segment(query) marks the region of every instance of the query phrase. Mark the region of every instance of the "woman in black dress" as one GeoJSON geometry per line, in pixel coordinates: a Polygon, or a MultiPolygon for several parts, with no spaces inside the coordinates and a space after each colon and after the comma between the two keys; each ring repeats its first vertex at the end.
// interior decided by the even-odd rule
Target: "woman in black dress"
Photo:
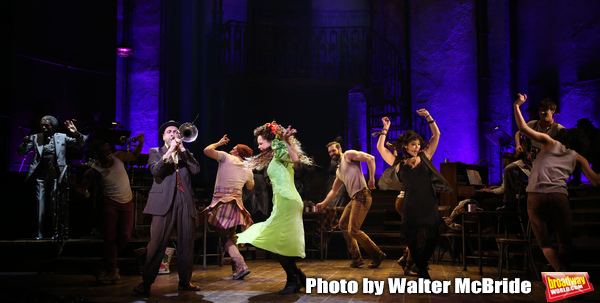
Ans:
{"type": "Polygon", "coordinates": [[[396,170],[399,181],[403,183],[405,194],[402,207],[403,215],[402,231],[408,242],[408,247],[418,269],[418,277],[430,279],[428,271],[428,260],[433,255],[439,235],[438,230],[440,218],[436,193],[452,191],[450,186],[431,162],[439,142],[440,132],[434,120],[426,109],[421,109],[416,112],[425,118],[429,124],[432,132],[432,136],[426,148],[421,151],[421,146],[425,145],[423,138],[412,130],[406,131],[393,146],[402,153],[397,156],[388,149],[385,144],[385,139],[391,123],[387,117],[383,117],[383,129],[377,143],[377,147],[383,159],[396,170]]]}

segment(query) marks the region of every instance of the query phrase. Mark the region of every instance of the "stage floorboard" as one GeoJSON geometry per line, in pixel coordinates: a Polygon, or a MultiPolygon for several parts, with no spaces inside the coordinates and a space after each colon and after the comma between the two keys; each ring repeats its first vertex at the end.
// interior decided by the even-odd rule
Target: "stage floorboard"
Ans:
{"type": "MultiPolygon", "coordinates": [[[[157,302],[225,302],[229,303],[242,302],[479,302],[546,302],[544,283],[536,280],[534,276],[518,270],[511,270],[505,276],[509,281],[517,279],[530,281],[532,285],[530,294],[455,294],[454,278],[469,278],[473,280],[481,280],[474,265],[463,271],[461,266],[448,264],[430,265],[430,273],[432,280],[451,281],[450,292],[446,294],[408,294],[390,293],[387,283],[387,278],[405,278],[409,281],[417,280],[417,277],[405,277],[394,259],[386,259],[378,269],[369,269],[366,265],[371,261],[367,259],[362,268],[349,268],[349,260],[327,260],[323,261],[308,259],[298,261],[299,266],[309,278],[321,278],[328,281],[353,280],[358,281],[358,290],[356,294],[327,294],[307,293],[303,288],[299,294],[278,296],[277,292],[284,287],[285,279],[284,272],[275,259],[259,259],[246,261],[251,272],[244,280],[231,280],[231,266],[209,265],[204,272],[201,265],[195,265],[192,282],[202,288],[197,292],[182,292],[177,290],[178,277],[174,267],[169,275],[159,275],[152,287],[150,296],[136,295],[132,290],[141,280],[141,275],[122,275],[121,283],[114,285],[99,285],[91,274],[47,273],[0,273],[1,287],[0,301],[5,302],[157,302]],[[385,288],[382,295],[363,293],[363,277],[373,281],[384,281],[385,288]]],[[[575,302],[600,301],[598,291],[569,298],[575,302]]],[[[484,278],[497,279],[496,267],[484,266],[484,278]]]]}

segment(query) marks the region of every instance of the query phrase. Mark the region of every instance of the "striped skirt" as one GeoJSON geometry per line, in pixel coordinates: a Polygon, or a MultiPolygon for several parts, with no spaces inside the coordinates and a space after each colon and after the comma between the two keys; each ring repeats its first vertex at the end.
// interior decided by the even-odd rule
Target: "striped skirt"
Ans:
{"type": "Polygon", "coordinates": [[[243,205],[242,194],[242,190],[227,188],[217,188],[214,193],[212,202],[207,208],[202,211],[201,216],[206,219],[208,223],[218,228],[227,229],[241,224],[243,230],[250,226],[253,222],[249,213],[243,205]]]}

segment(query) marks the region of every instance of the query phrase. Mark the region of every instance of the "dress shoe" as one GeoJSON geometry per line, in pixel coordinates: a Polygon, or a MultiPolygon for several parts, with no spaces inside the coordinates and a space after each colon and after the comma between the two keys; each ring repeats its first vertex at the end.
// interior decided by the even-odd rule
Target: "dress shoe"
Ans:
{"type": "Polygon", "coordinates": [[[246,276],[251,273],[250,272],[246,266],[240,266],[237,271],[233,273],[232,278],[235,280],[243,280],[245,276],[246,276]]]}
{"type": "Polygon", "coordinates": [[[367,267],[372,268],[378,268],[384,259],[385,259],[386,255],[385,253],[381,252],[379,256],[375,257],[374,256],[372,263],[367,267]]]}
{"type": "Polygon", "coordinates": [[[364,264],[362,257],[358,257],[358,258],[353,259],[352,264],[351,262],[350,267],[354,268],[358,268],[364,264]]]}
{"type": "Polygon", "coordinates": [[[133,291],[139,294],[146,295],[150,294],[150,287],[149,285],[145,285],[143,282],[137,285],[137,286],[133,288],[133,291]]]}
{"type": "Polygon", "coordinates": [[[178,289],[178,290],[187,291],[200,291],[200,287],[195,285],[191,283],[186,283],[188,284],[179,284],[178,289]]]}

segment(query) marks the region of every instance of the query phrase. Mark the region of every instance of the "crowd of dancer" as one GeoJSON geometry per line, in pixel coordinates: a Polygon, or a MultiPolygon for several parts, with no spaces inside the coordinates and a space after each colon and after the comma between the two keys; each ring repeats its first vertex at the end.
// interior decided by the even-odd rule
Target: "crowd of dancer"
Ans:
{"type": "MultiPolygon", "coordinates": [[[[254,132],[260,153],[254,156],[251,147],[238,143],[227,153],[216,149],[229,143],[227,135],[204,149],[205,155],[219,162],[212,203],[198,214],[192,198],[191,175],[199,173],[200,167],[195,157],[183,144],[179,131],[180,122],[170,121],[160,126],[159,133],[165,145],[150,149],[148,166],[154,179],[144,213],[152,215],[151,232],[140,284],[133,289],[137,293],[148,294],[157,275],[165,249],[171,241],[171,232],[176,230],[179,283],[179,290],[198,292],[201,288],[191,283],[193,265],[194,231],[202,221],[216,227],[224,249],[232,258],[232,279],[242,279],[251,273],[238,249],[238,244],[249,244],[275,254],[286,275],[286,282],[279,294],[297,293],[306,285],[306,276],[296,263],[296,259],[305,257],[304,230],[302,216],[304,204],[294,182],[294,164],[313,165],[312,159],[305,154],[296,138],[297,129],[282,126],[273,121],[257,127],[254,132]],[[244,206],[242,196],[244,187],[249,190],[254,187],[253,170],[265,169],[272,186],[272,210],[266,220],[255,223],[244,206]],[[235,233],[240,225],[243,232],[235,233]]],[[[418,278],[429,279],[428,263],[438,242],[440,219],[438,193],[452,191],[451,187],[432,162],[441,134],[434,118],[425,108],[416,112],[427,121],[432,134],[427,142],[413,130],[407,130],[392,144],[386,139],[392,122],[386,117],[382,118],[383,128],[379,133],[377,151],[389,166],[379,183],[404,192],[401,206],[403,235],[408,245],[405,256],[398,261],[408,275],[413,273],[407,268],[407,258],[416,264],[418,278]]],[[[528,97],[520,94],[514,104],[514,115],[520,134],[530,138],[539,151],[531,166],[528,191],[527,209],[534,233],[549,263],[558,271],[568,271],[572,228],[566,181],[578,166],[594,187],[600,183],[600,176],[592,170],[584,157],[570,149],[570,133],[558,124],[554,126],[551,117],[556,107],[544,104],[544,113],[550,111],[550,118],[535,124],[525,122],[519,108],[528,97]],[[549,226],[557,230],[559,249],[553,249],[549,226]]],[[[330,142],[326,148],[337,169],[331,189],[315,209],[322,211],[344,187],[350,200],[345,206],[339,224],[352,259],[349,266],[356,268],[364,264],[359,243],[372,259],[369,268],[378,268],[387,256],[361,228],[372,204],[371,190],[376,189],[374,155],[354,150],[343,151],[340,142],[330,142]],[[366,181],[361,166],[362,161],[367,164],[368,177],[366,181]]],[[[122,163],[137,158],[145,137],[140,133],[138,147],[131,153],[112,152],[106,142],[95,143],[94,150],[99,157],[78,187],[85,191],[93,178],[101,180],[106,194],[103,230],[105,242],[104,272],[99,274],[99,282],[116,282],[120,278],[115,259],[131,235],[132,209],[130,187],[119,186],[126,177],[122,163]]],[[[39,221],[43,219],[44,192],[58,173],[53,164],[61,165],[62,151],[55,148],[55,144],[66,140],[67,145],[82,145],[87,138],[78,133],[71,121],[65,122],[74,138],[54,135],[51,129],[59,124],[57,120],[45,116],[41,122],[44,133],[25,140],[19,151],[38,150],[35,159],[40,166],[31,165],[28,177],[34,173],[38,184],[40,206],[39,221]]],[[[512,207],[512,177],[504,176],[505,207],[512,207]]],[[[509,164],[505,172],[513,170],[509,164]]],[[[42,237],[41,226],[37,236],[42,237]]]]}

